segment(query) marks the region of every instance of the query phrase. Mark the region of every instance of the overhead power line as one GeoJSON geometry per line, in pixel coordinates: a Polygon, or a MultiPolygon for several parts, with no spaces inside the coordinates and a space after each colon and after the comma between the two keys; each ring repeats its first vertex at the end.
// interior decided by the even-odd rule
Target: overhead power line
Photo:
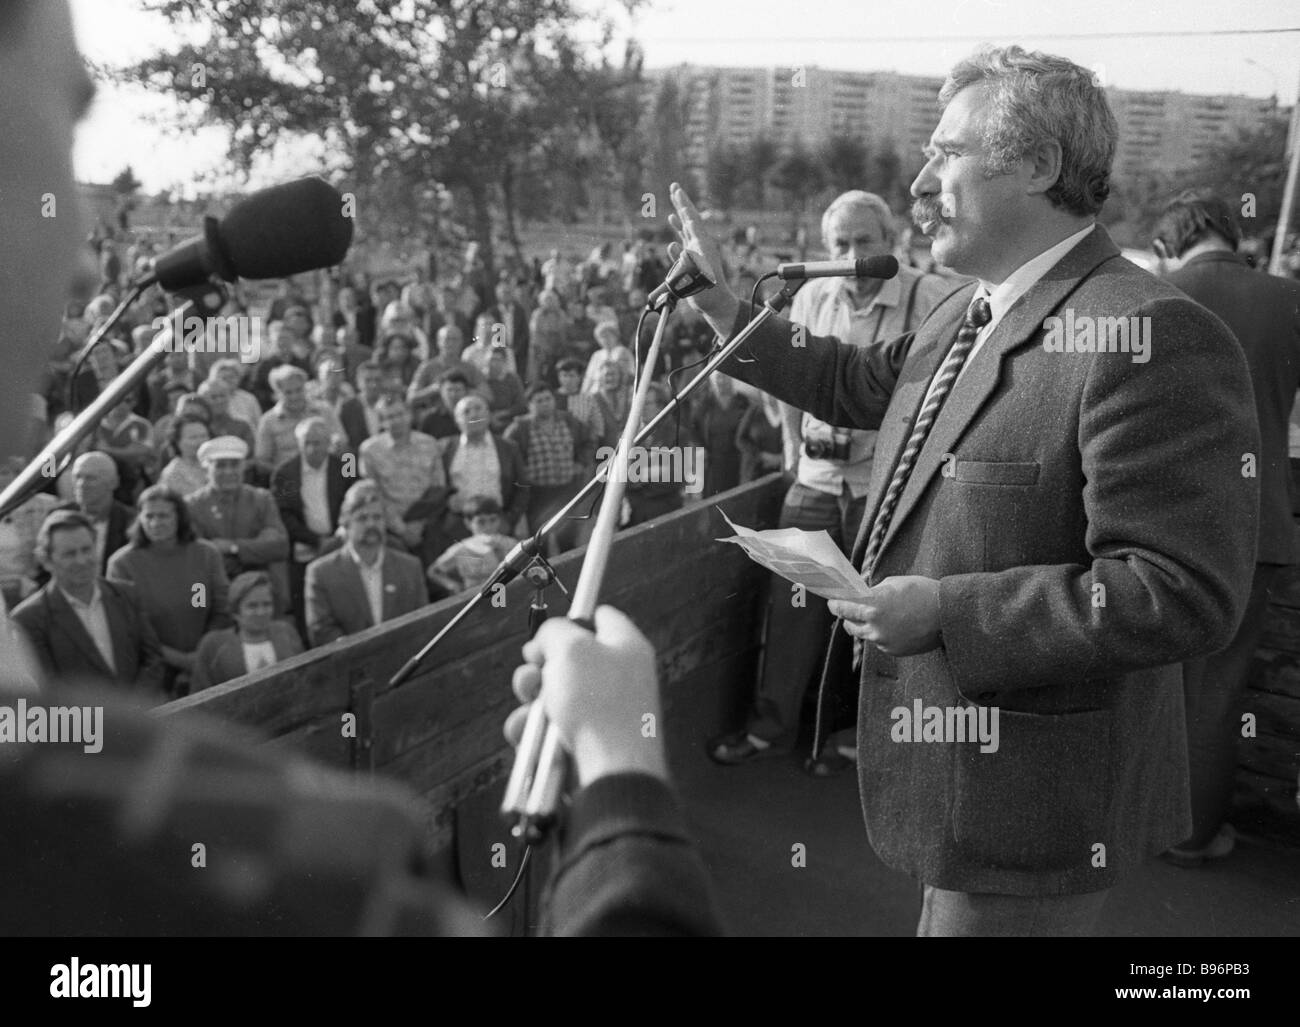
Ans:
{"type": "Polygon", "coordinates": [[[1011,35],[1025,39],[1121,39],[1146,37],[1159,38],[1284,34],[1300,32],[1300,26],[1257,29],[1161,30],[1070,33],[1039,33],[1029,32],[935,35],[849,37],[845,36],[827,37],[752,37],[743,39],[714,37],[652,37],[656,42],[671,41],[678,44],[720,45],[733,45],[739,41],[747,44],[819,44],[870,44],[968,42],[1001,38],[1011,35]]]}

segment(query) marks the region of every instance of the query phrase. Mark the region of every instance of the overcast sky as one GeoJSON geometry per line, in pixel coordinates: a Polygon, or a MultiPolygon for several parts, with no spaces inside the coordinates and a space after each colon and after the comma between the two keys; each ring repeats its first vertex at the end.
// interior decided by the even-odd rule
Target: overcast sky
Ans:
{"type": "MultiPolygon", "coordinates": [[[[1278,92],[1284,105],[1293,103],[1300,80],[1300,33],[1233,34],[1255,29],[1300,28],[1300,8],[1273,0],[1142,0],[1100,0],[1049,11],[1037,0],[875,0],[654,0],[631,19],[620,14],[620,27],[642,41],[651,68],[684,62],[735,66],[808,66],[861,71],[883,70],[940,75],[979,42],[1014,42],[1060,54],[1103,72],[1106,81],[1117,87],[1270,96],[1278,92]],[[1177,32],[1224,32],[1207,36],[1176,36],[1177,32]],[[1068,38],[1098,33],[1116,35],[1106,38],[1068,38]]],[[[149,119],[168,114],[166,101],[104,86],[79,135],[75,157],[79,179],[107,182],[129,161],[149,191],[186,184],[195,175],[223,167],[224,135],[215,129],[199,139],[172,139],[149,119]]],[[[79,43],[91,60],[119,63],[155,52],[171,38],[164,20],[141,12],[138,0],[71,0],[79,43]]],[[[293,177],[293,167],[267,169],[269,179],[293,177]]]]}

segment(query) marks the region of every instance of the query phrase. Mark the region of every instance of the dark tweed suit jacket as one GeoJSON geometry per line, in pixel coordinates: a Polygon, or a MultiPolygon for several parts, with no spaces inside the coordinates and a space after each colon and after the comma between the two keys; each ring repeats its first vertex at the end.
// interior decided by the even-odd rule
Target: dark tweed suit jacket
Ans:
{"type": "Polygon", "coordinates": [[[1296,532],[1290,495],[1291,475],[1288,454],[1288,421],[1300,379],[1300,282],[1251,270],[1242,257],[1224,250],[1195,255],[1180,269],[1167,275],[1167,280],[1222,319],[1240,342],[1250,369],[1260,423],[1261,449],[1256,471],[1261,485],[1260,528],[1257,562],[1283,565],[1296,563],[1296,532]]]}
{"type": "MultiPolygon", "coordinates": [[[[871,844],[886,863],[936,887],[969,892],[1033,895],[1084,893],[1108,888],[1140,862],[1185,838],[1191,830],[1180,662],[1228,643],[1243,613],[1255,561],[1259,478],[1243,477],[1243,454],[1258,452],[1260,444],[1248,371],[1240,349],[1220,320],[1123,258],[1099,226],[1014,304],[975,356],[943,407],[895,509],[871,583],[902,574],[940,579],[941,646],[927,653],[894,660],[868,645],[861,673],[858,717],[860,790],[871,844]],[[1001,742],[996,752],[981,752],[978,743],[894,742],[892,712],[920,699],[925,707],[997,707],[1001,742]],[[1060,353],[1045,349],[1045,318],[1149,316],[1151,358],[1136,363],[1131,353],[1060,353]]],[[[868,508],[852,558],[861,567],[866,539],[929,382],[951,345],[976,286],[971,282],[940,303],[915,333],[881,348],[860,349],[817,338],[792,348],[789,323],[775,318],[754,338],[752,363],[729,362],[728,371],[834,424],[881,429],[868,508]]],[[[852,643],[837,624],[828,667],[852,643]]]]}

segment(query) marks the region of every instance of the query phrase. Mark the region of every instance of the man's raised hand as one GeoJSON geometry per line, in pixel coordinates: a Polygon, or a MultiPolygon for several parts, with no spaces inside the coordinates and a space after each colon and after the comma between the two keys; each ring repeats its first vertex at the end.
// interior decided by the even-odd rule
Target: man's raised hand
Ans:
{"type": "Polygon", "coordinates": [[[718,280],[715,286],[691,297],[686,300],[704,315],[716,332],[724,338],[731,336],[739,302],[725,280],[725,263],[720,245],[706,230],[701,216],[685,191],[677,182],[670,185],[670,196],[676,213],[669,216],[669,223],[677,235],[680,242],[669,244],[669,257],[675,262],[684,246],[700,253],[716,272],[718,280]]]}

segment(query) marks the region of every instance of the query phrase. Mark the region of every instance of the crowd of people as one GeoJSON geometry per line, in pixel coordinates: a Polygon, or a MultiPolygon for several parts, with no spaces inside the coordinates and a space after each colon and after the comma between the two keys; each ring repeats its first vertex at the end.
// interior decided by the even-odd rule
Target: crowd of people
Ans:
{"type": "MultiPolygon", "coordinates": [[[[425,271],[378,279],[341,269],[277,282],[272,295],[257,297],[238,284],[199,340],[174,344],[139,388],[111,410],[65,467],[0,523],[0,590],[44,662],[57,671],[79,668],[131,684],[160,700],[185,695],[483,584],[516,540],[536,532],[594,475],[622,435],[637,374],[653,375],[642,423],[659,412],[713,345],[714,333],[698,313],[683,305],[669,325],[656,366],[643,369],[656,314],[635,338],[647,294],[669,270],[652,243],[633,239],[615,261],[608,243],[580,261],[554,250],[546,261],[509,262],[493,278],[471,243],[458,270],[432,279],[425,271]],[[58,645],[59,623],[75,615],[89,625],[124,583],[146,616],[130,632],[116,616],[91,632],[98,651],[58,645]]],[[[629,480],[618,523],[627,528],[781,467],[779,412],[716,375],[646,442],[645,471],[629,480]]],[[[33,412],[38,445],[108,385],[156,336],[170,299],[154,288],[135,301],[80,363],[75,359],[155,256],[148,236],[117,238],[102,226],[90,237],[101,279],[92,301],[68,303],[33,412]]],[[[551,556],[585,542],[594,524],[595,504],[584,504],[546,536],[551,556]]],[[[23,465],[17,457],[1,473],[10,481],[23,465]]]]}

